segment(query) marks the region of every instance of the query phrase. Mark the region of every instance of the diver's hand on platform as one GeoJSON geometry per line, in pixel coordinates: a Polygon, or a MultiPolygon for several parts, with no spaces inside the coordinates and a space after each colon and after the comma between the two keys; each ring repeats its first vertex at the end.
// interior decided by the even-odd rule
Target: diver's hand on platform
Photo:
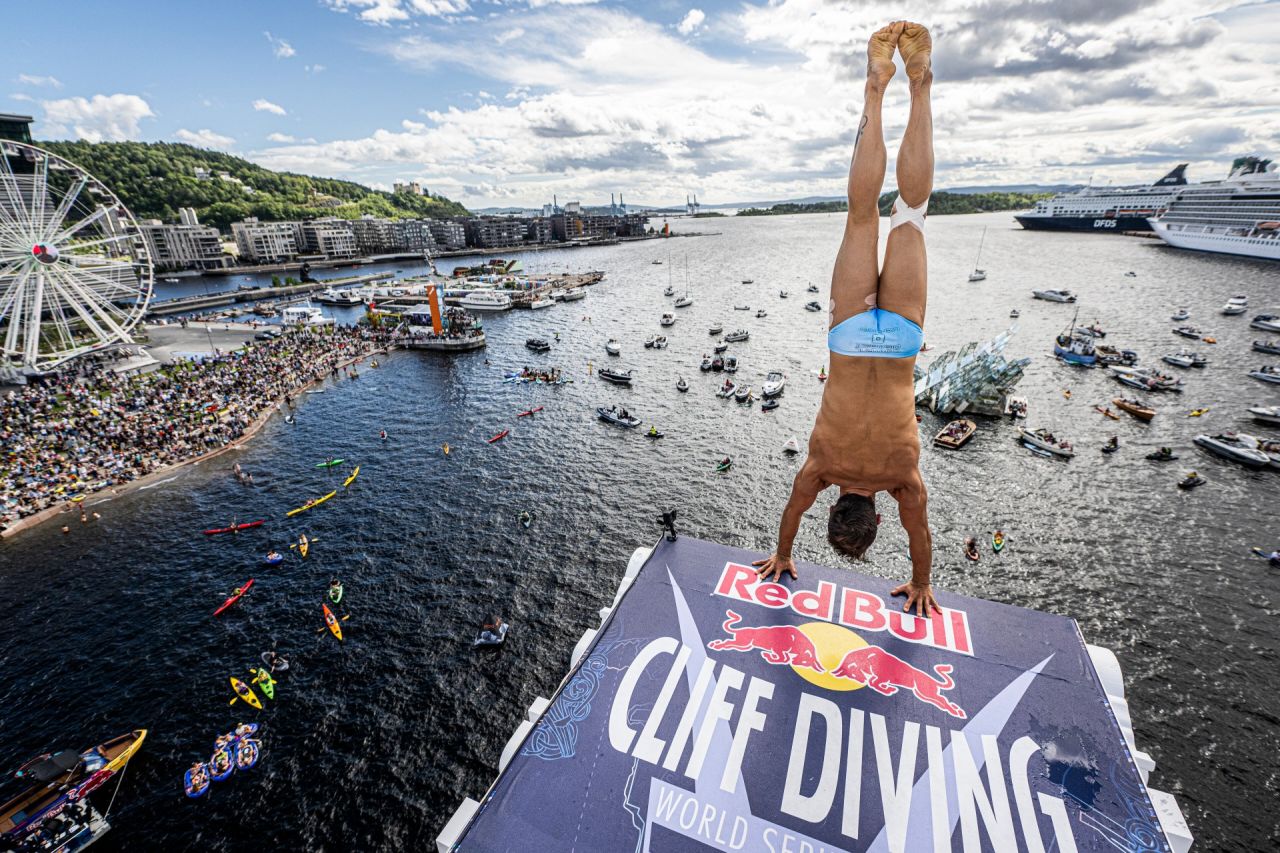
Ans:
{"type": "Polygon", "coordinates": [[[797,577],[794,561],[791,557],[781,557],[775,553],[766,559],[754,561],[752,565],[757,567],[757,572],[761,580],[778,581],[784,571],[789,573],[793,580],[797,577]]]}
{"type": "Polygon", "coordinates": [[[922,617],[933,611],[941,612],[941,608],[937,603],[929,583],[918,584],[913,580],[903,584],[892,590],[891,596],[905,595],[907,600],[903,607],[903,611],[910,612],[915,607],[916,615],[922,617]]]}

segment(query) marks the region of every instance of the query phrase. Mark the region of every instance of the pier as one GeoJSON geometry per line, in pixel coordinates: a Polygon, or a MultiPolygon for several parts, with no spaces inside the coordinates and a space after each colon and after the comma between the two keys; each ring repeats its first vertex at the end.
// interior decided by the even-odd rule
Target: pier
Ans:
{"type": "Polygon", "coordinates": [[[164,316],[268,299],[311,293],[324,289],[362,285],[393,278],[395,273],[382,272],[357,276],[304,282],[293,285],[240,289],[211,294],[176,298],[152,303],[148,311],[148,316],[164,316]]]}

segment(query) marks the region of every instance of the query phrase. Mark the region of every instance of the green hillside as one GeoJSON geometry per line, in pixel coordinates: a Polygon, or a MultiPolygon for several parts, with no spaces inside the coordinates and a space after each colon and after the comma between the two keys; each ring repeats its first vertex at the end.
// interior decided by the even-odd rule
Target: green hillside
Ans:
{"type": "Polygon", "coordinates": [[[391,218],[438,218],[467,215],[465,207],[438,195],[426,196],[378,191],[350,181],[274,172],[229,154],[173,143],[109,142],[97,143],[80,141],[35,143],[82,166],[113,190],[136,217],[176,221],[178,207],[195,207],[202,223],[226,229],[230,223],[252,215],[264,220],[290,220],[326,216],[357,218],[366,214],[391,218]],[[214,176],[209,179],[196,178],[196,168],[207,170],[214,176]],[[219,174],[223,172],[243,183],[220,179],[219,174]]]}
{"type": "MultiPolygon", "coordinates": [[[[940,215],[1028,209],[1039,199],[1050,197],[1050,193],[993,192],[972,194],[935,191],[930,198],[928,213],[932,216],[940,215]]],[[[800,213],[827,213],[847,210],[847,202],[841,200],[809,203],[781,203],[768,208],[749,208],[738,211],[738,216],[782,215],[800,213]]],[[[882,215],[889,215],[893,203],[897,196],[896,191],[880,195],[879,207],[882,215]]]]}

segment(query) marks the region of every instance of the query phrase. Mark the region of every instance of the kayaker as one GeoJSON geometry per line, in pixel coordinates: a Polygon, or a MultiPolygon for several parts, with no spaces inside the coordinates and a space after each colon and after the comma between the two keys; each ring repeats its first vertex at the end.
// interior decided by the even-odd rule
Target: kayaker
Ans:
{"type": "Polygon", "coordinates": [[[802,518],[823,490],[835,485],[840,493],[829,514],[828,540],[839,553],[861,560],[877,536],[880,520],[874,497],[884,491],[897,500],[912,562],[912,578],[891,591],[907,598],[903,609],[921,616],[938,608],[931,586],[932,543],[927,514],[927,491],[919,469],[920,445],[916,421],[913,368],[923,342],[927,297],[927,254],[923,228],[934,172],[931,106],[931,37],[925,26],[898,20],[872,35],[868,44],[864,110],[857,130],[848,183],[848,214],[833,273],[827,342],[833,366],[811,435],[809,455],[797,477],[782,516],[775,553],[755,563],[762,578],[776,581],[785,573],[797,577],[791,550],[802,518]],[[895,164],[898,194],[890,220],[883,267],[876,266],[880,213],[878,204],[886,167],[881,110],[885,92],[895,72],[894,51],[903,59],[910,93],[910,114],[895,164]]]}
{"type": "Polygon", "coordinates": [[[388,437],[387,433],[384,429],[380,431],[380,438],[382,441],[386,441],[388,437]]]}
{"type": "Polygon", "coordinates": [[[207,782],[205,765],[197,760],[190,769],[190,774],[191,784],[193,789],[198,789],[204,786],[207,782]]]}
{"type": "Polygon", "coordinates": [[[340,580],[335,578],[330,581],[328,592],[329,600],[336,605],[341,602],[344,594],[344,589],[340,580]]]}

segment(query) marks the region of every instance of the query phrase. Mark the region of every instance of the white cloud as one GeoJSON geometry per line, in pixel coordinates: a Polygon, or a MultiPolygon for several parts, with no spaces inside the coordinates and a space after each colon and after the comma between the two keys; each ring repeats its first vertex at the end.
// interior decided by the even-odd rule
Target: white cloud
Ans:
{"type": "Polygon", "coordinates": [[[234,138],[220,134],[206,128],[195,131],[180,129],[174,133],[174,137],[189,144],[202,148],[225,150],[230,148],[235,142],[234,138]]]}
{"type": "Polygon", "coordinates": [[[40,135],[47,138],[70,134],[92,142],[132,140],[140,136],[139,122],[155,115],[149,104],[140,96],[128,94],[97,95],[90,98],[77,97],[41,102],[44,110],[44,127],[40,135]]]}
{"type": "Polygon", "coordinates": [[[304,66],[305,70],[310,73],[317,74],[321,73],[327,69],[325,65],[316,63],[318,64],[313,64],[304,66]]]}
{"type": "Polygon", "coordinates": [[[288,114],[284,107],[264,99],[258,99],[254,101],[252,106],[255,111],[266,112],[282,116],[288,114]]]}
{"type": "Polygon", "coordinates": [[[281,143],[292,143],[297,141],[296,138],[290,135],[281,133],[274,132],[267,135],[267,139],[272,142],[281,143]]]}
{"type": "Polygon", "coordinates": [[[21,72],[16,78],[18,83],[25,85],[41,87],[47,86],[55,89],[59,89],[63,88],[63,84],[56,78],[52,76],[29,75],[21,72]]]}
{"type": "Polygon", "coordinates": [[[359,19],[367,23],[386,26],[394,22],[405,21],[414,16],[437,17],[446,17],[459,14],[469,9],[469,0],[323,0],[331,9],[341,12],[355,11],[359,19]]]}
{"type": "Polygon", "coordinates": [[[12,93],[8,96],[11,100],[27,102],[34,102],[35,99],[31,96],[23,93],[12,93]]]}
{"type": "Polygon", "coordinates": [[[274,54],[278,58],[289,58],[296,55],[296,51],[291,44],[282,38],[275,37],[267,30],[264,35],[270,44],[274,54]]]}
{"type": "Polygon", "coordinates": [[[705,19],[705,13],[697,8],[691,8],[678,25],[676,30],[683,35],[689,35],[699,28],[705,19]]]}

